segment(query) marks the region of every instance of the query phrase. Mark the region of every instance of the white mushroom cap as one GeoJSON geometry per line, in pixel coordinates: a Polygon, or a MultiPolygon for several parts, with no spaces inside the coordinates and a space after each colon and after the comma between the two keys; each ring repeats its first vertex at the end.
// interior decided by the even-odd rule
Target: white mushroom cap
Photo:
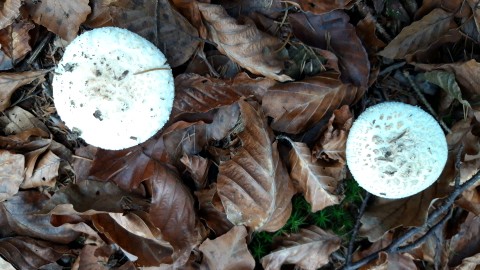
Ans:
{"type": "Polygon", "coordinates": [[[168,120],[172,107],[174,96],[174,86],[172,72],[163,53],[150,42],[136,34],[124,29],[113,27],[105,27],[96,29],[86,32],[75,39],[68,45],[61,60],[56,69],[52,84],[54,101],[58,113],[67,126],[74,131],[79,131],[81,136],[87,143],[104,149],[117,150],[127,148],[144,142],[161,129],[168,120]]]}
{"type": "Polygon", "coordinates": [[[397,102],[384,102],[371,107],[361,114],[355,122],[350,130],[346,145],[347,164],[353,176],[360,186],[369,192],[380,197],[395,199],[410,196],[422,191],[435,182],[441,173],[447,161],[448,149],[445,135],[435,119],[424,111],[417,107],[397,102]]]}

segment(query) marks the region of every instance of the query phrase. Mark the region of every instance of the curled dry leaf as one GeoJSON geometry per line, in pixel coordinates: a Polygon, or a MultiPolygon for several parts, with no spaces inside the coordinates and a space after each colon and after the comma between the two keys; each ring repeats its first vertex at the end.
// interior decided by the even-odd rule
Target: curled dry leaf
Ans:
{"type": "Polygon", "coordinates": [[[272,142],[268,128],[261,110],[244,101],[239,101],[241,116],[241,125],[243,129],[238,132],[238,138],[241,142],[241,146],[237,149],[229,149],[233,158],[220,164],[217,182],[217,189],[228,218],[234,225],[244,225],[256,231],[275,231],[281,228],[286,222],[291,212],[292,206],[290,201],[294,193],[285,167],[280,160],[276,144],[272,142]]]}
{"type": "Polygon", "coordinates": [[[13,93],[20,87],[31,83],[35,80],[39,79],[43,80],[43,76],[48,72],[40,69],[39,71],[30,71],[14,73],[6,73],[0,74],[0,84],[1,88],[0,93],[0,111],[4,111],[6,109],[10,106],[10,99],[13,93]]]}
{"type": "Polygon", "coordinates": [[[324,231],[316,226],[310,226],[310,227],[302,229],[297,233],[277,239],[276,244],[278,248],[268,255],[262,258],[261,261],[262,266],[267,270],[281,269],[282,264],[295,264],[296,267],[303,269],[309,269],[314,270],[319,268],[328,263],[330,254],[340,248],[341,240],[338,236],[324,231]]]}
{"type": "Polygon", "coordinates": [[[332,112],[343,105],[351,105],[363,95],[363,90],[350,84],[344,84],[337,78],[336,74],[327,72],[317,76],[304,79],[304,80],[275,85],[268,90],[265,94],[262,101],[262,107],[267,115],[274,118],[271,127],[275,130],[282,132],[297,134],[307,130],[316,124],[325,117],[329,117],[332,112]]]}
{"type": "Polygon", "coordinates": [[[51,134],[46,126],[46,125],[33,115],[20,107],[16,106],[10,109],[9,109],[2,114],[4,115],[0,117],[0,124],[2,124],[3,129],[4,133],[9,134],[7,135],[14,134],[18,134],[24,131],[31,129],[38,128],[42,130],[47,134],[51,134]]]}
{"type": "Polygon", "coordinates": [[[3,29],[12,23],[16,17],[17,18],[20,14],[20,8],[22,5],[22,0],[4,0],[0,8],[0,29],[3,29]]]}
{"type": "Polygon", "coordinates": [[[36,163],[31,176],[27,174],[24,182],[22,183],[21,188],[25,189],[45,186],[50,187],[55,186],[56,178],[58,175],[61,159],[51,151],[49,150],[44,153],[36,163]]]}
{"type": "Polygon", "coordinates": [[[366,88],[361,91],[365,91],[368,84],[370,69],[370,65],[367,53],[356,33],[354,26],[349,23],[349,17],[344,11],[336,10],[331,12],[320,15],[308,13],[302,13],[288,14],[289,22],[291,23],[293,32],[296,37],[306,44],[324,50],[330,50],[335,53],[339,60],[339,65],[341,72],[341,78],[343,82],[352,84],[359,87],[366,88]]]}
{"type": "Polygon", "coordinates": [[[253,73],[262,75],[282,82],[292,80],[286,75],[280,74],[283,68],[283,62],[279,59],[278,51],[281,47],[282,43],[279,39],[258,30],[253,22],[248,17],[244,23],[240,23],[228,15],[223,7],[218,5],[199,3],[199,8],[205,21],[208,31],[210,39],[215,42],[219,51],[225,54],[239,65],[253,73]]]}
{"type": "Polygon", "coordinates": [[[327,130],[325,130],[319,141],[315,145],[312,152],[316,158],[328,163],[337,162],[341,164],[346,164],[346,140],[353,121],[353,116],[346,104],[339,109],[335,110],[327,125],[327,130]]]}
{"type": "Polygon", "coordinates": [[[255,260],[249,252],[246,241],[247,235],[248,237],[247,230],[242,226],[235,226],[229,231],[221,236],[218,237],[213,240],[207,239],[199,246],[199,250],[203,253],[203,258],[202,265],[204,265],[210,269],[239,270],[255,269],[255,260]]]}
{"type": "Polygon", "coordinates": [[[2,49],[9,58],[11,58],[14,64],[18,62],[23,59],[26,54],[32,50],[29,44],[30,36],[28,32],[36,26],[28,21],[18,21],[20,22],[15,22],[9,26],[1,30],[0,31],[0,42],[2,49]]]}
{"type": "Polygon", "coordinates": [[[8,151],[4,150],[0,150],[0,201],[4,201],[12,196],[18,192],[20,185],[24,179],[24,175],[25,159],[23,155],[19,154],[14,154],[8,151]]]}
{"type": "Polygon", "coordinates": [[[86,20],[87,16],[91,11],[91,9],[88,4],[88,0],[67,1],[57,0],[48,0],[36,1],[30,0],[25,2],[26,9],[32,18],[34,22],[43,26],[63,39],[71,42],[77,35],[80,25],[86,20]]]}
{"type": "Polygon", "coordinates": [[[292,3],[296,3],[303,11],[312,13],[313,14],[320,14],[327,13],[334,10],[341,9],[348,9],[352,6],[354,1],[350,0],[328,0],[324,1],[306,0],[293,0],[292,3]]]}
{"type": "Polygon", "coordinates": [[[221,205],[220,199],[217,193],[216,183],[213,183],[210,188],[201,190],[194,192],[199,202],[199,207],[198,214],[200,218],[204,221],[209,229],[210,229],[218,236],[222,235],[228,232],[234,226],[228,219],[224,211],[224,207],[218,207],[222,209],[217,209],[216,205],[217,206],[221,205]]]}
{"type": "Polygon", "coordinates": [[[185,166],[195,184],[197,189],[204,189],[207,182],[208,170],[210,166],[210,161],[207,159],[197,155],[188,155],[184,154],[180,160],[185,166]]]}
{"type": "Polygon", "coordinates": [[[437,8],[432,11],[421,19],[402,29],[402,30],[383,50],[378,53],[381,56],[393,59],[403,59],[409,55],[428,49],[434,43],[438,40],[447,35],[450,35],[449,30],[454,29],[458,27],[454,21],[454,16],[450,13],[443,10],[444,9],[437,8]]]}
{"type": "Polygon", "coordinates": [[[343,179],[344,171],[343,166],[338,167],[329,167],[321,166],[312,155],[310,150],[306,144],[297,142],[294,142],[287,138],[292,147],[289,154],[290,177],[294,180],[298,190],[303,193],[306,200],[310,203],[312,212],[316,212],[332,205],[338,204],[343,198],[343,196],[334,194],[339,182],[343,179]]]}
{"type": "Polygon", "coordinates": [[[42,266],[56,261],[65,254],[70,253],[67,246],[55,244],[50,242],[23,236],[17,236],[15,237],[4,238],[0,240],[0,255],[8,261],[18,269],[41,269],[42,266]]]}

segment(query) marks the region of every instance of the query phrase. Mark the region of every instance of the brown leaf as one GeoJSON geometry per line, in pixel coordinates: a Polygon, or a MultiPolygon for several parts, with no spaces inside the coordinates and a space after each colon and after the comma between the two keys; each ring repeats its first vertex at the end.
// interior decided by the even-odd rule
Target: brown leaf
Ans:
{"type": "Polygon", "coordinates": [[[10,106],[10,99],[12,95],[16,90],[22,86],[29,84],[38,79],[42,80],[47,71],[41,70],[37,71],[30,71],[14,73],[6,73],[0,74],[0,84],[1,88],[0,95],[0,111],[4,111],[6,109],[10,106]]]}
{"type": "Polygon", "coordinates": [[[458,27],[454,21],[454,18],[452,14],[445,11],[443,9],[437,8],[421,19],[402,29],[402,30],[384,49],[378,53],[381,56],[393,59],[404,59],[407,55],[416,53],[421,50],[426,50],[435,42],[448,34],[449,30],[454,29],[458,27]]]}
{"type": "Polygon", "coordinates": [[[2,124],[3,130],[7,135],[14,134],[18,134],[24,131],[35,128],[39,128],[49,134],[49,131],[45,124],[43,123],[33,115],[20,107],[16,106],[4,112],[0,119],[0,123],[2,124]]]}
{"type": "Polygon", "coordinates": [[[222,6],[209,4],[199,3],[199,8],[205,21],[209,34],[209,39],[216,43],[218,50],[226,55],[238,64],[244,68],[255,74],[259,74],[282,82],[292,80],[286,75],[280,74],[283,68],[283,64],[277,55],[277,51],[282,45],[281,41],[277,38],[269,35],[258,30],[253,22],[247,18],[245,22],[239,23],[228,15],[222,6]]]}
{"type": "Polygon", "coordinates": [[[214,233],[218,236],[222,235],[228,232],[234,226],[228,219],[222,206],[221,211],[215,207],[219,203],[221,206],[221,203],[217,193],[216,183],[213,183],[209,189],[205,189],[194,192],[199,202],[199,206],[198,215],[214,233]]]}
{"type": "Polygon", "coordinates": [[[12,23],[16,17],[17,18],[20,14],[20,8],[22,5],[22,1],[20,0],[4,0],[2,4],[0,10],[0,29],[3,29],[12,23]]]}
{"type": "Polygon", "coordinates": [[[201,14],[199,9],[198,6],[198,2],[195,0],[172,0],[172,2],[176,9],[187,19],[188,19],[191,24],[194,25],[202,39],[207,39],[207,30],[202,20],[201,14]]]}
{"type": "Polygon", "coordinates": [[[9,26],[1,30],[0,31],[0,42],[2,49],[9,58],[11,58],[14,64],[18,62],[23,59],[26,54],[32,50],[29,44],[30,36],[28,32],[36,26],[28,21],[18,21],[20,22],[15,22],[9,26]]]}
{"type": "Polygon", "coordinates": [[[56,34],[65,40],[72,41],[77,35],[80,25],[86,20],[87,16],[91,11],[91,9],[88,4],[88,0],[67,1],[57,0],[45,0],[39,1],[29,0],[25,2],[25,6],[30,15],[35,23],[39,24],[45,27],[50,31],[56,34]]]}
{"type": "Polygon", "coordinates": [[[280,160],[276,144],[272,142],[262,111],[243,101],[239,102],[241,113],[243,130],[238,133],[238,137],[242,145],[237,149],[231,149],[232,155],[231,159],[220,164],[217,180],[217,189],[228,218],[234,225],[244,225],[256,231],[276,231],[284,225],[290,215],[291,207],[290,201],[294,191],[290,186],[288,175],[284,166],[280,160]]]}
{"type": "Polygon", "coordinates": [[[454,270],[478,270],[478,266],[480,265],[480,253],[477,253],[476,255],[463,259],[461,264],[454,268],[454,270]]]}
{"type": "Polygon", "coordinates": [[[159,238],[157,232],[152,232],[150,226],[142,219],[133,213],[129,213],[125,215],[119,214],[100,214],[93,216],[93,223],[96,229],[112,241],[128,252],[138,257],[137,264],[141,266],[157,266],[163,263],[172,263],[172,248],[170,244],[159,238]]]}
{"type": "Polygon", "coordinates": [[[335,53],[339,60],[342,81],[346,83],[351,83],[356,86],[366,88],[368,84],[368,80],[370,71],[370,65],[367,53],[356,33],[355,28],[349,22],[349,16],[343,11],[338,10],[320,15],[308,13],[302,13],[288,14],[289,22],[291,23],[293,32],[296,37],[308,45],[325,50],[330,50],[335,53]]]}
{"type": "Polygon", "coordinates": [[[478,253],[480,253],[480,217],[470,213],[464,223],[461,225],[460,230],[456,235],[455,234],[449,242],[448,240],[449,260],[449,266],[453,267],[459,265],[463,259],[473,256],[478,253]]]}
{"type": "Polygon", "coordinates": [[[310,150],[306,144],[298,142],[294,142],[286,137],[292,147],[289,154],[290,175],[293,181],[294,180],[299,191],[303,193],[305,198],[310,204],[312,208],[311,212],[316,212],[332,205],[338,204],[344,197],[334,193],[339,183],[344,177],[345,172],[344,167],[325,167],[317,163],[315,157],[313,157],[310,150]]]}
{"type": "Polygon", "coordinates": [[[0,147],[3,149],[12,150],[16,152],[25,153],[44,147],[50,143],[50,139],[43,139],[49,137],[49,134],[42,130],[38,128],[33,128],[21,132],[15,135],[4,136],[0,136],[0,147]]]}
{"type": "Polygon", "coordinates": [[[185,166],[195,184],[197,189],[203,189],[207,183],[208,169],[210,166],[210,161],[207,159],[197,155],[192,156],[184,154],[180,160],[185,166]]]}
{"type": "Polygon", "coordinates": [[[81,250],[73,265],[72,264],[72,269],[77,270],[108,270],[108,263],[109,257],[114,255],[114,251],[115,251],[113,247],[109,246],[98,247],[90,245],[85,245],[81,250]],[[108,253],[104,251],[108,247],[108,253]]]}
{"type": "Polygon", "coordinates": [[[327,125],[327,128],[320,139],[315,145],[312,152],[314,156],[318,159],[325,161],[329,163],[333,162],[337,162],[341,164],[346,164],[346,140],[353,121],[353,116],[348,106],[344,105],[339,109],[335,110],[327,125]]]}
{"type": "Polygon", "coordinates": [[[149,187],[152,193],[152,199],[149,213],[152,223],[159,228],[163,235],[163,239],[169,242],[174,247],[174,253],[172,257],[176,266],[183,266],[187,261],[193,248],[202,241],[204,230],[203,225],[201,225],[196,215],[194,208],[194,201],[188,189],[182,183],[176,171],[169,167],[158,162],[153,161],[147,166],[152,168],[146,170],[151,173],[148,175],[149,187]]]}
{"type": "Polygon", "coordinates": [[[276,250],[261,259],[261,263],[265,270],[281,269],[282,264],[293,264],[302,269],[310,269],[314,270],[321,267],[329,262],[329,257],[331,253],[340,248],[341,243],[341,239],[337,236],[324,231],[316,226],[310,226],[310,227],[302,229],[298,232],[278,239],[279,243],[277,243],[278,247],[276,250]]]}
{"type": "Polygon", "coordinates": [[[272,18],[278,17],[283,9],[282,2],[279,0],[221,0],[216,2],[225,8],[230,15],[236,18],[243,15],[246,16],[251,16],[256,13],[262,14],[272,18]]]}
{"type": "Polygon", "coordinates": [[[295,3],[300,6],[301,10],[315,14],[320,14],[327,13],[334,10],[341,9],[348,9],[354,4],[350,3],[354,1],[350,0],[328,0],[324,1],[306,0],[293,0],[292,3],[295,3]]]}
{"type": "Polygon", "coordinates": [[[0,239],[0,254],[13,265],[18,269],[39,269],[45,265],[56,261],[65,254],[70,253],[68,246],[59,245],[49,242],[23,236],[18,236],[16,237],[12,237],[0,239]]]}
{"type": "Polygon", "coordinates": [[[25,189],[45,186],[50,187],[55,186],[56,178],[58,175],[61,159],[52,152],[53,151],[48,150],[36,163],[35,168],[31,176],[26,178],[24,182],[22,183],[21,188],[25,189]]]}
{"type": "Polygon", "coordinates": [[[199,246],[199,250],[203,253],[203,264],[210,269],[241,270],[254,269],[255,265],[255,261],[251,254],[250,254],[246,243],[247,231],[244,226],[234,226],[229,232],[218,237],[213,240],[207,239],[199,246]]]}
{"type": "Polygon", "coordinates": [[[4,201],[12,196],[17,193],[22,182],[24,178],[24,173],[25,159],[23,155],[10,153],[9,151],[4,150],[0,150],[0,201],[4,201]]]}
{"type": "Polygon", "coordinates": [[[297,134],[307,130],[319,122],[325,117],[329,117],[332,112],[343,105],[351,105],[363,95],[363,90],[350,84],[344,84],[332,73],[324,73],[314,77],[307,78],[303,80],[276,85],[270,88],[264,96],[262,102],[262,107],[267,115],[274,118],[271,127],[275,130],[282,132],[297,134]]]}

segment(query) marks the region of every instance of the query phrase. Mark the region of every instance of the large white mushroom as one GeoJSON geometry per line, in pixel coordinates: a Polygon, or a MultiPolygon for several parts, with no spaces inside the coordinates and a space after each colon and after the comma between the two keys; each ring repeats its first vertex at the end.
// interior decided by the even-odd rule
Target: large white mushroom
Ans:
{"type": "Polygon", "coordinates": [[[172,72],[163,53],[150,42],[136,34],[124,29],[113,27],[105,27],[96,29],[86,32],[75,39],[66,47],[64,54],[55,71],[52,84],[54,101],[58,114],[69,128],[80,133],[81,137],[88,143],[104,149],[117,150],[127,148],[144,142],[160,130],[169,119],[174,97],[174,86],[172,72]]]}
{"type": "Polygon", "coordinates": [[[361,114],[355,122],[350,130],[346,146],[347,165],[353,176],[360,186],[372,194],[382,197],[393,199],[407,197],[422,191],[435,182],[441,173],[447,161],[448,151],[445,135],[435,119],[426,112],[415,106],[397,102],[384,102],[371,107],[361,114]]]}

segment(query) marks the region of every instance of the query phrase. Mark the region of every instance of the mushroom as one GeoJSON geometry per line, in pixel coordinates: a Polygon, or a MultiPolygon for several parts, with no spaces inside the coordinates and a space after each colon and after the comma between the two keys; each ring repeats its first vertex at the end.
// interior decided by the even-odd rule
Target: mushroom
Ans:
{"type": "Polygon", "coordinates": [[[174,86],[172,72],[163,53],[151,43],[137,34],[124,29],[113,27],[104,27],[85,32],[72,41],[66,48],[64,54],[55,71],[52,83],[54,103],[60,117],[71,130],[79,133],[86,142],[97,147],[110,150],[118,150],[137,145],[147,140],[160,130],[168,120],[172,107],[174,96],[174,86]]]}
{"type": "Polygon", "coordinates": [[[418,107],[397,102],[384,102],[371,107],[364,111],[353,124],[348,136],[346,147],[347,164],[351,173],[360,186],[369,192],[377,196],[392,199],[408,197],[422,191],[435,182],[442,172],[447,160],[448,150],[445,135],[435,119],[427,113],[418,107]]]}

